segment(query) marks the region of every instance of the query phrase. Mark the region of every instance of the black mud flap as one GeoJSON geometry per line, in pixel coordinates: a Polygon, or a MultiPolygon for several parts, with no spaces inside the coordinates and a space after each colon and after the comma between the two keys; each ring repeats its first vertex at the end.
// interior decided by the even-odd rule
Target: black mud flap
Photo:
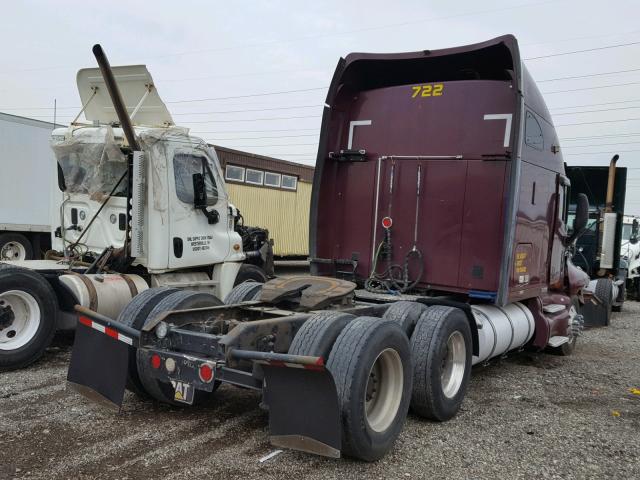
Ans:
{"type": "Polygon", "coordinates": [[[87,325],[86,319],[82,318],[76,329],[75,338],[67,379],[70,387],[92,400],[110,407],[119,409],[122,405],[126,382],[130,345],[117,337],[104,332],[104,327],[100,330],[87,325]]]}
{"type": "Polygon", "coordinates": [[[309,369],[297,367],[263,365],[265,377],[264,399],[269,409],[270,442],[275,446],[292,449],[334,458],[340,458],[341,436],[340,411],[335,383],[329,371],[325,369],[309,369]]]}

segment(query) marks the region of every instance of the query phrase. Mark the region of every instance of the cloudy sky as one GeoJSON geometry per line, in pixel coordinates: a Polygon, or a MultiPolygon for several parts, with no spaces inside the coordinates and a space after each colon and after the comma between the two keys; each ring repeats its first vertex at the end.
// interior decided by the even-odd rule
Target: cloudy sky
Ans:
{"type": "Polygon", "coordinates": [[[213,143],[313,165],[323,100],[338,57],[354,51],[393,52],[443,48],[481,41],[510,32],[518,37],[529,70],[538,82],[557,125],[566,162],[570,164],[606,165],[614,152],[621,154],[619,165],[629,168],[626,212],[640,214],[640,25],[640,3],[636,0],[615,0],[606,4],[592,0],[459,0],[455,2],[431,1],[255,1],[245,2],[145,1],[110,2],[72,1],[22,1],[3,4],[0,35],[3,52],[0,73],[0,111],[53,121],[53,103],[56,98],[58,122],[69,122],[80,107],[74,79],[78,68],[96,66],[90,46],[101,42],[113,65],[146,63],[176,122],[213,143]]]}

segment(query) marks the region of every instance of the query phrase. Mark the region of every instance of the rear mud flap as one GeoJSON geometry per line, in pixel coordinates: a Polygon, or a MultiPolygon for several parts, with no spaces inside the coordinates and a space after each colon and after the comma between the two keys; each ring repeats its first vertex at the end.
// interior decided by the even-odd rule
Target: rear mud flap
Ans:
{"type": "Polygon", "coordinates": [[[75,334],[75,339],[67,379],[70,387],[92,400],[110,407],[119,409],[122,405],[126,382],[130,346],[126,343],[79,322],[75,334]]]}
{"type": "Polygon", "coordinates": [[[265,377],[264,399],[269,409],[270,441],[274,446],[288,448],[329,457],[340,458],[341,436],[340,411],[335,383],[329,371],[323,368],[314,370],[296,367],[263,365],[265,377]]]}

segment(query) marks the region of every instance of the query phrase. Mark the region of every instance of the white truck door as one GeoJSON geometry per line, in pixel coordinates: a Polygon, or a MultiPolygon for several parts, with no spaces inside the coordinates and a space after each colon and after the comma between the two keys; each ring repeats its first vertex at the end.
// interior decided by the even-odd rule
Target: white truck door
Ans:
{"type": "Polygon", "coordinates": [[[173,159],[169,163],[169,219],[170,223],[169,254],[169,268],[175,269],[220,263],[226,259],[230,252],[230,237],[228,228],[228,200],[221,180],[214,169],[212,160],[203,150],[188,148],[183,149],[177,148],[173,154],[173,159]],[[212,224],[201,210],[195,210],[194,202],[193,174],[200,173],[204,176],[206,189],[208,210],[217,212],[218,221],[212,224]]]}

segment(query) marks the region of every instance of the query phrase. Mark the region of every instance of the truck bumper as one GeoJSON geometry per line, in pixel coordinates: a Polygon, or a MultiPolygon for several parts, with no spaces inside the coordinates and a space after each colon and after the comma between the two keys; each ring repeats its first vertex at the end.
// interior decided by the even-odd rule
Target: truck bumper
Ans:
{"type": "Polygon", "coordinates": [[[80,314],[67,380],[71,387],[92,401],[118,408],[122,405],[126,383],[129,355],[138,351],[153,368],[145,369],[146,374],[160,381],[173,384],[176,394],[176,400],[189,402],[189,398],[182,399],[183,387],[211,392],[217,382],[234,384],[262,391],[264,402],[269,412],[270,441],[273,445],[335,458],[340,458],[341,442],[340,408],[335,383],[322,358],[241,350],[231,351],[231,357],[255,363],[254,371],[262,371],[264,376],[226,367],[224,362],[164,349],[139,346],[140,332],[120,324],[82,307],[75,307],[80,314]]]}

